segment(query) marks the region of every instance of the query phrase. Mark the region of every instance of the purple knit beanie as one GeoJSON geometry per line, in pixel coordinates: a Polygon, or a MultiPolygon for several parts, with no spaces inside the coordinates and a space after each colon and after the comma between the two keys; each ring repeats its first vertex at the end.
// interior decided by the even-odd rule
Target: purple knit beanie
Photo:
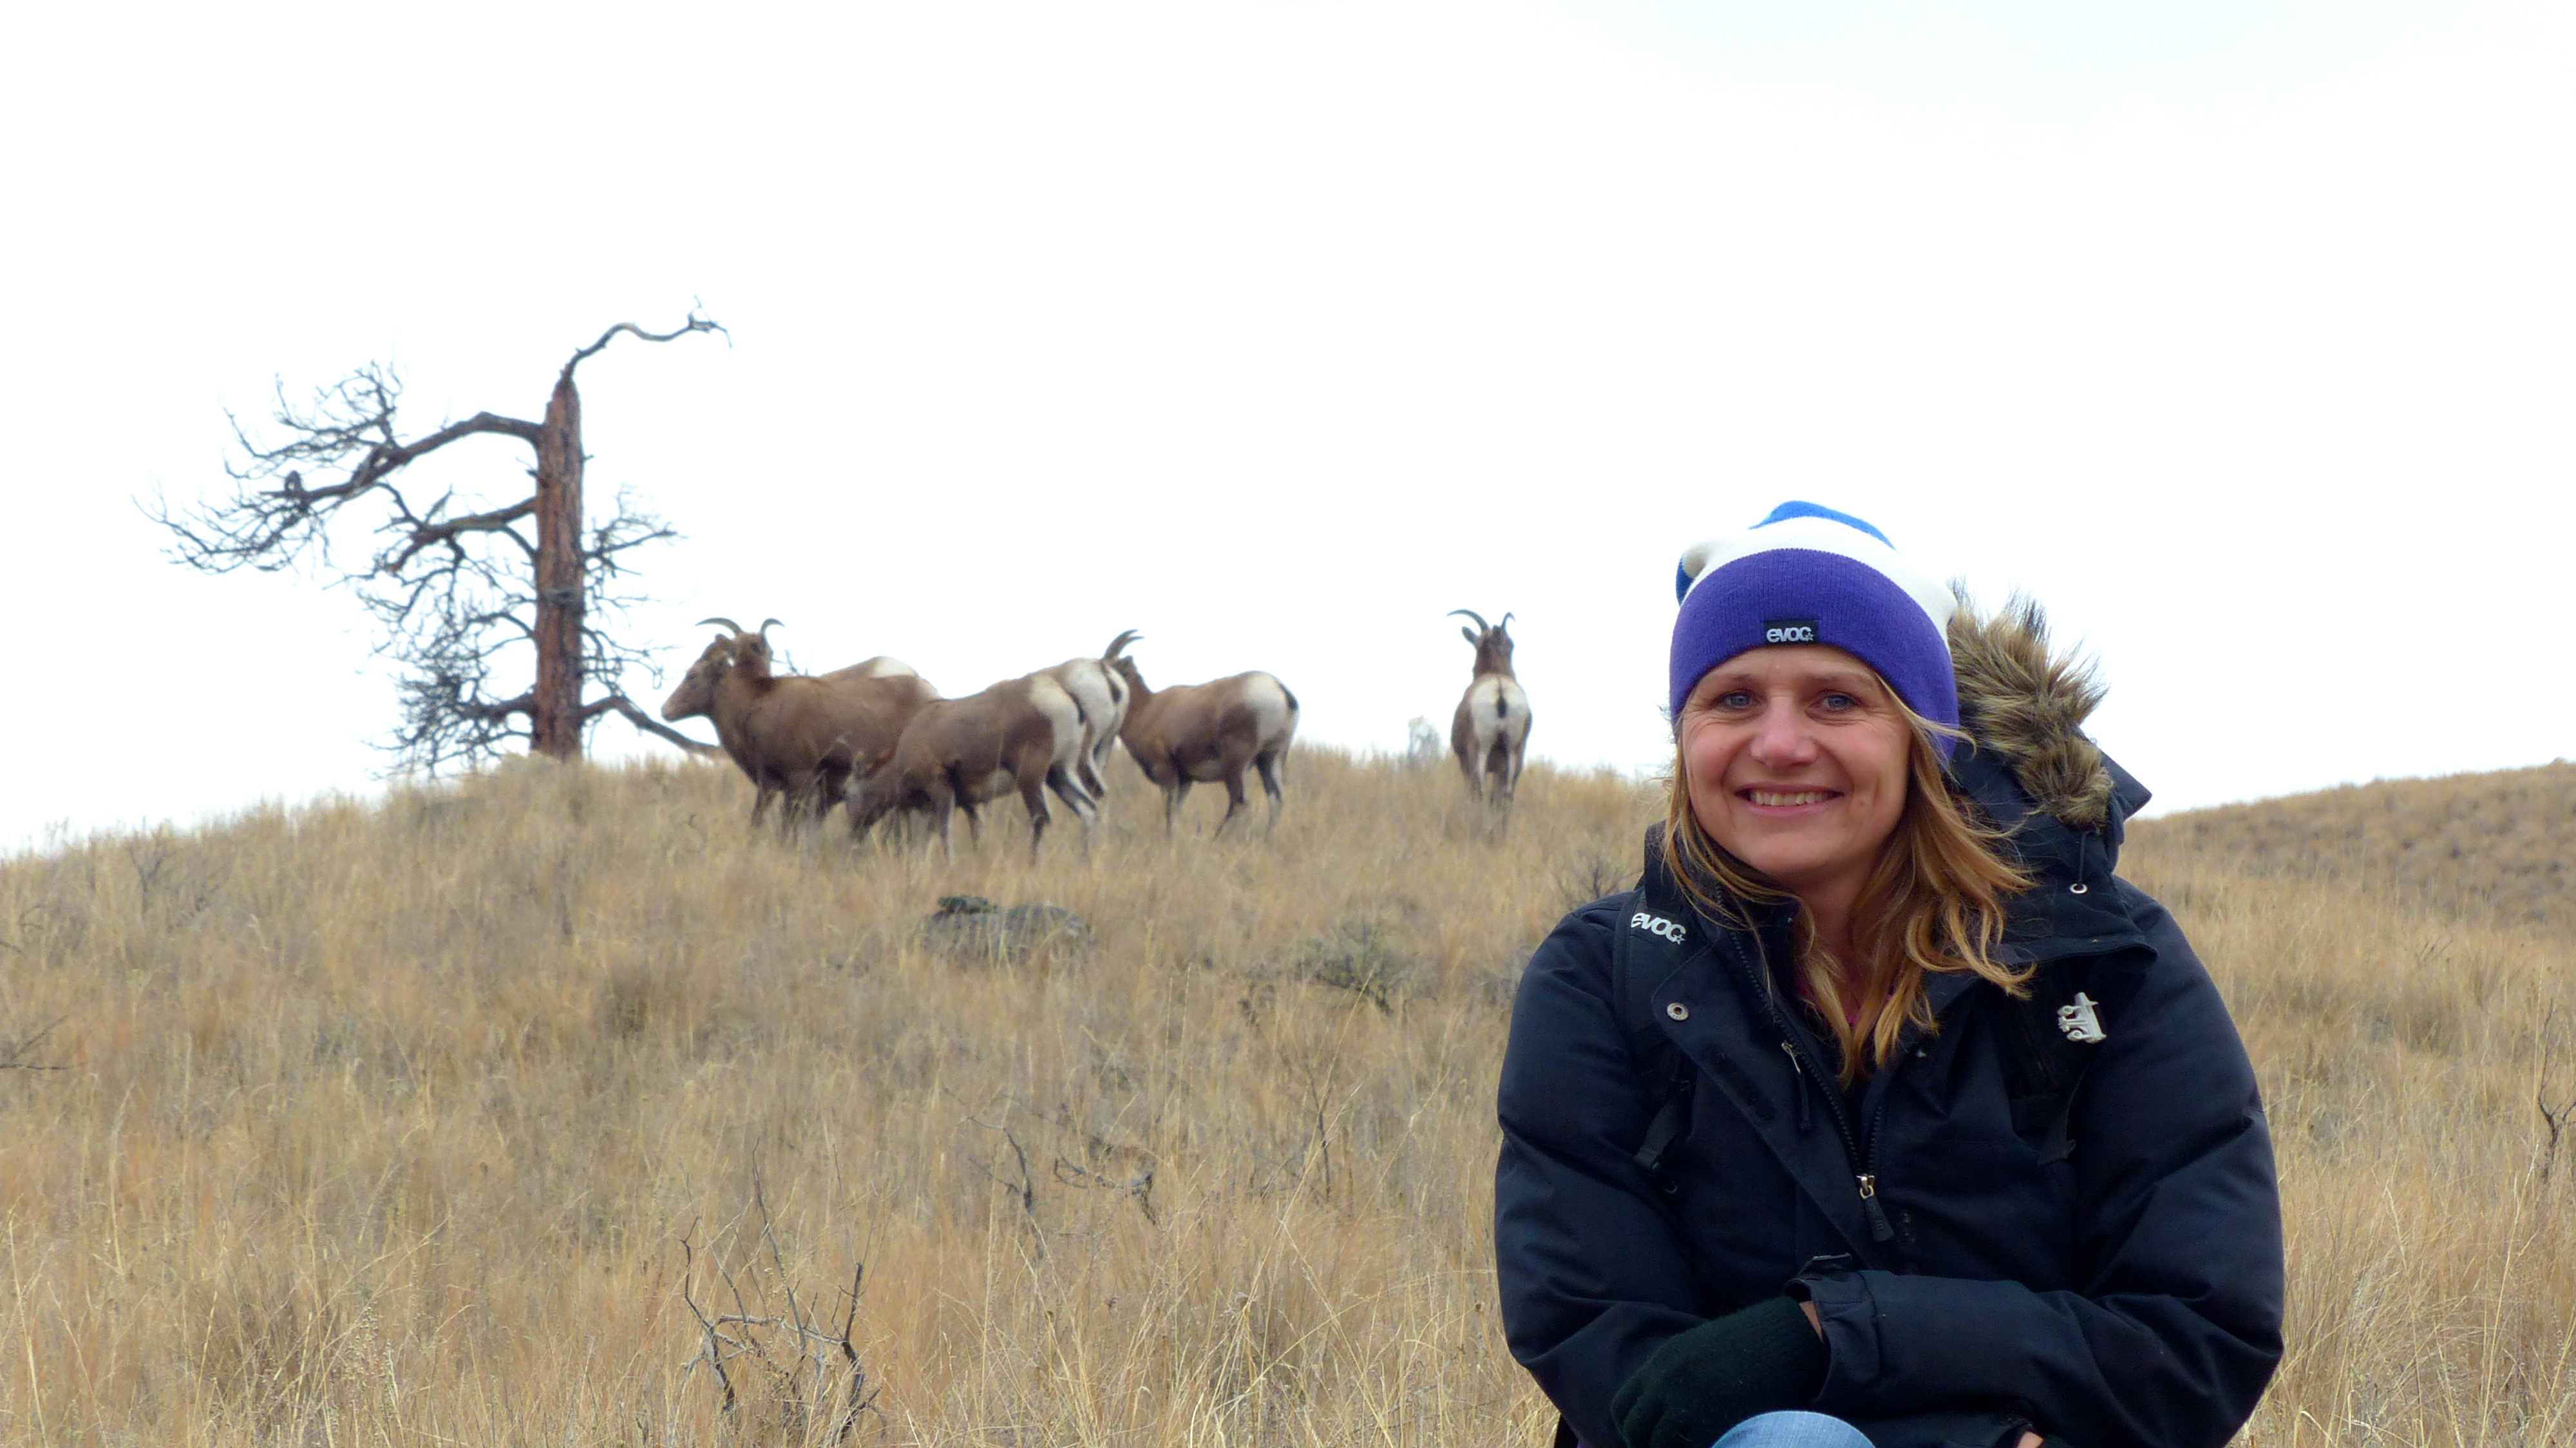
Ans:
{"type": "MultiPolygon", "coordinates": [[[[1945,634],[1957,602],[1949,589],[1908,563],[1877,528],[1858,518],[1813,503],[1783,502],[1749,531],[1694,544],[1683,556],[1676,584],[1682,605],[1672,632],[1669,717],[1677,721],[1682,705],[1703,674],[1737,655],[1764,645],[1810,643],[1839,647],[1875,669],[1918,716],[1955,729],[1959,722],[1956,682],[1945,634]]],[[[1955,742],[1944,736],[1936,741],[1945,759],[1955,742]]]]}

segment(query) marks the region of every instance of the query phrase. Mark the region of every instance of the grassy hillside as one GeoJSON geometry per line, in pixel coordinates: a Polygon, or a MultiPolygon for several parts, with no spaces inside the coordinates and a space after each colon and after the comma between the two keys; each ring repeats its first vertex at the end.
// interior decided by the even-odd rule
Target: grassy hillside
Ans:
{"type": "Polygon", "coordinates": [[[2164,850],[2182,851],[2245,873],[2340,881],[2384,892],[2436,913],[2527,924],[2558,935],[2576,936],[2576,764],[2562,762],[2523,770],[2355,785],[2252,804],[2195,811],[2140,826],[2164,850]]]}
{"type": "MultiPolygon", "coordinates": [[[[451,790],[243,819],[207,832],[117,838],[0,866],[0,1058],[61,1070],[0,1069],[0,1442],[827,1442],[862,1368],[861,1442],[1540,1444],[1552,1419],[1500,1345],[1490,1264],[1491,1095],[1514,970],[1564,907],[1626,880],[1649,800],[1620,779],[1533,771],[1512,830],[1490,840],[1449,774],[1303,751],[1277,838],[1161,840],[1158,803],[1122,769],[1110,824],[1088,857],[1061,835],[1032,870],[1014,825],[956,864],[748,832],[748,789],[721,767],[512,768],[451,790]],[[921,921],[955,892],[1071,907],[1094,934],[1014,961],[926,944],[921,921]],[[737,1407],[701,1359],[713,1324],[737,1407]]],[[[2553,1442],[2576,1434],[2576,1145],[2542,1177],[2534,1086],[2576,1097],[2576,1010],[2562,935],[2424,911],[2375,883],[2254,869],[2205,845],[2197,815],[2140,829],[2130,872],[2177,907],[2236,1007],[2271,1094],[2296,1262],[2295,1351],[2249,1440],[2264,1443],[2553,1442]]]]}

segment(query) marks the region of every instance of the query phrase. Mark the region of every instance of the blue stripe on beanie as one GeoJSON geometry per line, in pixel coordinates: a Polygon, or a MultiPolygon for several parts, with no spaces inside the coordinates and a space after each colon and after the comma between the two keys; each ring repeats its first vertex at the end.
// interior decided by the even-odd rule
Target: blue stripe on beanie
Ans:
{"type": "MultiPolygon", "coordinates": [[[[1684,597],[1671,640],[1669,716],[1677,722],[1682,704],[1707,671],[1750,649],[1783,642],[1824,644],[1843,649],[1876,670],[1917,715],[1955,729],[1959,719],[1955,677],[1944,634],[1955,603],[1947,591],[1897,553],[1881,531],[1859,518],[1811,503],[1785,502],[1747,532],[1694,545],[1684,556],[1676,585],[1684,597]]],[[[1946,758],[1952,741],[1937,741],[1946,758]]]]}
{"type": "Polygon", "coordinates": [[[1753,527],[1760,528],[1795,518],[1806,517],[1821,518],[1860,530],[1892,549],[1894,545],[1879,529],[1862,519],[1812,502],[1793,500],[1779,505],[1753,527]]]}

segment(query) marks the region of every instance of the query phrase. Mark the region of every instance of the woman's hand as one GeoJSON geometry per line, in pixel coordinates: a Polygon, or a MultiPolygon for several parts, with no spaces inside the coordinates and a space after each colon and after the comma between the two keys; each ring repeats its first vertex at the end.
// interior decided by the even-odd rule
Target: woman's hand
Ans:
{"type": "MultiPolygon", "coordinates": [[[[1812,1301],[1801,1301],[1799,1305],[1809,1325],[1821,1339],[1822,1333],[1820,1316],[1812,1301]]],[[[2044,1448],[2044,1439],[2035,1432],[2024,1431],[2015,1448],[2044,1448]]]]}
{"type": "Polygon", "coordinates": [[[1802,1317],[1784,1296],[1705,1322],[1666,1341],[1621,1385],[1609,1404],[1624,1448],[1706,1448],[1735,1425],[1763,1413],[1805,1407],[1821,1388],[1828,1364],[1826,1352],[1814,1335],[1798,1336],[1802,1317]]]}

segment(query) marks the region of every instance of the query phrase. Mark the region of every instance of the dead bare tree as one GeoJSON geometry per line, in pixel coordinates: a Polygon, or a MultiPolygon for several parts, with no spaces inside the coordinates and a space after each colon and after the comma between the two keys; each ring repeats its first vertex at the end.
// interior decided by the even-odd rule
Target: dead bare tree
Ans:
{"type": "Polygon", "coordinates": [[[370,362],[298,405],[278,386],[274,420],[285,440],[263,446],[228,412],[242,460],[224,463],[236,489],[223,501],[176,510],[158,496],[144,511],[174,535],[173,559],[203,572],[282,571],[307,565],[356,594],[381,628],[376,651],[403,667],[401,721],[386,743],[399,768],[430,773],[497,754],[513,739],[525,739],[531,752],[564,761],[580,757],[588,727],[608,712],[692,752],[709,751],[613,691],[586,698],[586,679],[617,680],[630,664],[655,672],[652,659],[602,626],[640,599],[614,591],[630,574],[626,554],[677,535],[621,491],[611,518],[587,529],[583,501],[584,452],[576,369],[623,333],[654,344],[725,329],[693,310],[681,326],[658,334],[621,321],[562,365],[541,422],[482,412],[405,441],[396,423],[402,379],[385,364],[370,362]],[[447,445],[484,434],[516,439],[534,452],[533,491],[504,505],[459,511],[455,491],[405,490],[403,469],[447,445]],[[344,564],[334,555],[333,525],[360,503],[376,509],[364,564],[344,564]],[[524,644],[534,653],[533,682],[517,694],[497,695],[491,680],[507,652],[524,644]],[[307,471],[336,479],[308,487],[307,471]]]}

